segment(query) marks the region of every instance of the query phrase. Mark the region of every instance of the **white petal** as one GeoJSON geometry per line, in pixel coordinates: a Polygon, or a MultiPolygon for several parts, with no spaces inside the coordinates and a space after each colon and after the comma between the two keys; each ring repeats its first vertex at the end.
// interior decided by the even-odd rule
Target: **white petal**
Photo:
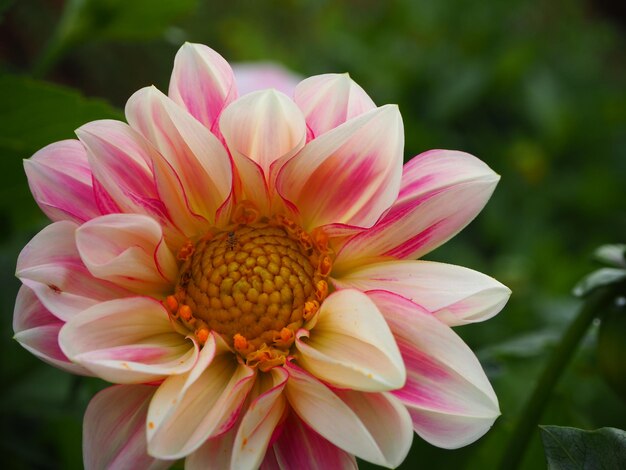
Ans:
{"type": "MultiPolygon", "coordinates": [[[[289,374],[282,368],[273,368],[270,373],[268,389],[255,398],[247,409],[239,426],[233,446],[231,469],[258,468],[266,452],[268,444],[276,427],[286,410],[286,400],[283,393],[289,374]]],[[[260,376],[256,381],[260,383],[260,376]]]]}
{"type": "Polygon", "coordinates": [[[401,116],[397,107],[388,105],[370,111],[350,120],[310,142],[282,167],[276,182],[278,194],[298,207],[306,230],[329,224],[346,224],[370,228],[396,200],[400,186],[404,138],[401,116]]]}
{"type": "Polygon", "coordinates": [[[24,161],[24,167],[30,189],[37,203],[44,213],[53,221],[68,220],[80,223],[102,214],[95,199],[92,183],[92,174],[88,162],[86,150],[78,140],[65,140],[48,145],[40,150],[29,159],[24,161]]]}
{"type": "Polygon", "coordinates": [[[384,319],[372,301],[362,292],[352,289],[338,290],[326,298],[322,304],[314,328],[308,333],[304,330],[300,330],[297,335],[296,345],[299,352],[298,360],[302,367],[319,378],[335,386],[364,391],[382,391],[402,388],[406,379],[406,374],[400,353],[393,337],[384,319]]]}
{"type": "Polygon", "coordinates": [[[258,204],[262,211],[267,211],[269,203],[268,198],[273,188],[273,176],[280,166],[303,147],[306,139],[306,127],[304,119],[298,107],[286,96],[275,90],[266,90],[248,94],[231,104],[220,116],[220,127],[235,163],[246,197],[258,204]]]}
{"type": "Polygon", "coordinates": [[[208,439],[219,435],[230,429],[236,421],[244,401],[254,382],[255,371],[247,366],[238,364],[233,354],[220,337],[211,334],[201,352],[197,363],[191,371],[186,374],[167,378],[159,388],[150,406],[148,414],[148,446],[150,454],[160,458],[171,459],[184,457],[195,451],[208,439]]]}
{"type": "Polygon", "coordinates": [[[49,312],[38,299],[33,291],[23,284],[17,294],[13,320],[14,338],[21,346],[45,362],[68,372],[81,375],[92,375],[88,370],[77,364],[72,363],[62,351],[59,345],[58,336],[64,322],[49,312]]]}
{"type": "Polygon", "coordinates": [[[332,282],[338,287],[343,288],[353,287],[362,291],[377,290],[384,290],[398,294],[425,308],[446,324],[453,326],[482,321],[494,316],[504,307],[511,293],[509,289],[494,279],[481,273],[463,267],[428,261],[406,261],[381,262],[357,267],[332,282]]]}
{"type": "Polygon", "coordinates": [[[407,368],[407,383],[403,389],[393,392],[407,407],[411,415],[415,431],[430,444],[445,448],[457,448],[472,443],[486,433],[499,415],[498,400],[479,362],[473,353],[451,329],[415,304],[397,295],[382,291],[374,291],[369,294],[383,312],[397,340],[407,368]]]}
{"type": "Polygon", "coordinates": [[[104,302],[89,308],[73,318],[62,328],[59,339],[62,350],[72,360],[84,366],[103,379],[117,383],[143,383],[158,380],[172,374],[180,374],[190,370],[196,361],[198,354],[197,347],[192,342],[173,330],[168,314],[161,303],[153,299],[145,297],[135,297],[104,302]]]}
{"type": "Polygon", "coordinates": [[[175,58],[169,89],[169,97],[180,105],[185,107],[189,113],[214,133],[218,130],[218,119],[225,106],[237,97],[237,92],[232,71],[227,61],[220,55],[209,47],[201,44],[185,43],[179,50],[175,58]]]}
{"type": "Polygon", "coordinates": [[[138,91],[128,100],[125,110],[129,124],[151,142],[173,169],[181,183],[193,212],[202,216],[209,221],[214,221],[216,212],[230,194],[232,183],[232,175],[230,158],[222,144],[208,129],[154,87],[147,87],[138,91]]]}
{"type": "MultiPolygon", "coordinates": [[[[398,451],[388,445],[388,439],[381,440],[379,432],[370,428],[377,420],[368,416],[363,419],[345,402],[329,388],[301,369],[290,363],[286,363],[290,376],[285,391],[290,404],[293,409],[303,421],[319,434],[338,447],[363,459],[379,465],[392,466],[398,459],[398,451]]],[[[386,406],[371,410],[386,413],[393,411],[400,413],[399,408],[386,406]]],[[[380,414],[377,422],[385,424],[389,420],[380,414]]]]}
{"type": "Polygon", "coordinates": [[[298,85],[295,91],[294,100],[301,109],[304,115],[309,128],[316,137],[359,115],[376,108],[375,104],[362,88],[346,74],[325,74],[307,78],[298,85]]]}
{"type": "Polygon", "coordinates": [[[130,295],[128,291],[109,282],[94,278],[84,265],[76,247],[75,238],[76,224],[68,221],[61,221],[49,225],[36,235],[23,249],[18,258],[16,272],[16,276],[36,293],[41,302],[52,314],[65,321],[87,308],[100,302],[130,295]]]}
{"type": "Polygon", "coordinates": [[[90,402],[85,413],[83,429],[83,455],[85,470],[118,469],[140,469],[153,470],[169,468],[173,462],[161,461],[155,459],[147,455],[145,429],[145,423],[148,405],[156,387],[143,385],[124,385],[110,387],[97,394],[90,402]]]}
{"type": "Polygon", "coordinates": [[[136,214],[111,214],[93,219],[79,227],[76,233],[76,242],[81,258],[91,273],[98,278],[110,281],[126,289],[142,294],[155,296],[164,295],[171,291],[177,279],[178,271],[176,259],[165,243],[161,227],[155,220],[147,216],[136,214]]]}

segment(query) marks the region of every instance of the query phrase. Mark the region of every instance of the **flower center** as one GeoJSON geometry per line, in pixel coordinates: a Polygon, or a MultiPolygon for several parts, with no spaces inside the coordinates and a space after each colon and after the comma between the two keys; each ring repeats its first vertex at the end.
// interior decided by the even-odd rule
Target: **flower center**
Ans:
{"type": "Polygon", "coordinates": [[[175,318],[194,331],[199,342],[203,344],[211,330],[219,334],[252,365],[263,362],[267,368],[273,362],[282,363],[294,341],[295,333],[318,310],[320,303],[328,293],[327,277],[331,267],[331,260],[325,243],[320,243],[288,219],[280,218],[249,224],[240,224],[228,231],[212,232],[192,246],[184,247],[178,257],[184,257],[174,295],[167,298],[166,303],[175,318]]]}

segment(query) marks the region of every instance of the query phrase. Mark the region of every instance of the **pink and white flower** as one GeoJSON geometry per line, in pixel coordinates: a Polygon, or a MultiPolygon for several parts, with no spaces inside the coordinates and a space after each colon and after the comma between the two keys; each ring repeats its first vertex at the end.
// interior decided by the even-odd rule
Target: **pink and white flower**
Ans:
{"type": "Polygon", "coordinates": [[[481,438],[499,415],[498,401],[476,357],[450,327],[489,319],[503,307],[511,292],[496,280],[466,268],[417,259],[455,235],[480,212],[500,178],[476,157],[458,151],[434,150],[420,154],[403,167],[403,127],[397,106],[377,106],[349,76],[330,74],[308,78],[296,85],[293,99],[271,88],[239,96],[232,70],[222,57],[204,45],[185,44],[176,55],[168,96],[149,86],[132,95],[125,108],[128,123],[106,120],[88,123],[76,131],[78,139],[50,144],[24,163],[30,186],[38,205],[53,221],[21,251],[16,269],[22,285],[15,307],[14,326],[17,341],[44,361],[73,373],[96,376],[115,384],[95,396],[84,414],[84,461],[87,468],[165,468],[184,457],[186,468],[354,468],[356,457],[387,467],[399,466],[409,451],[414,433],[436,446],[455,449],[481,438]]]}

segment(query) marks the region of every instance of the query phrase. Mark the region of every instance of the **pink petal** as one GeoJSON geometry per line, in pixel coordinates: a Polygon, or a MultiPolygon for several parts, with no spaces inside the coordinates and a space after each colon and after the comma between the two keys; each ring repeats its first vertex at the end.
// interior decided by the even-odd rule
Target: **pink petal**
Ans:
{"type": "Polygon", "coordinates": [[[236,165],[246,198],[258,204],[261,211],[267,213],[269,202],[268,187],[271,191],[273,182],[270,176],[272,166],[276,167],[275,171],[287,160],[302,148],[306,139],[306,127],[303,116],[295,104],[286,96],[274,90],[266,90],[249,94],[237,100],[225,109],[220,119],[220,128],[236,165]]]}
{"type": "Polygon", "coordinates": [[[75,233],[78,225],[68,221],[61,221],[49,225],[36,235],[23,249],[18,258],[16,272],[17,277],[35,292],[42,303],[52,314],[63,320],[67,320],[83,310],[102,301],[128,296],[129,292],[111,283],[94,278],[83,264],[75,244],[75,233]]]}
{"type": "Polygon", "coordinates": [[[156,152],[145,139],[123,122],[111,120],[101,120],[88,123],[76,130],[76,134],[87,150],[88,160],[94,176],[93,184],[97,202],[103,213],[116,211],[121,212],[150,214],[159,220],[168,221],[167,211],[160,199],[153,175],[152,160],[156,152]]]}
{"type": "Polygon", "coordinates": [[[209,129],[216,134],[218,130],[218,119],[223,109],[232,101],[237,98],[237,92],[232,71],[226,60],[216,52],[205,45],[199,44],[185,43],[179,50],[175,59],[169,89],[169,96],[172,100],[185,108],[188,112],[209,129]]]}
{"type": "Polygon", "coordinates": [[[286,409],[286,400],[283,393],[289,375],[284,369],[276,367],[270,370],[270,382],[267,389],[254,398],[245,413],[239,426],[233,445],[231,468],[258,468],[262,461],[271,438],[286,409]]]}
{"type": "Polygon", "coordinates": [[[470,444],[486,433],[500,413],[497,398],[475,355],[451,329],[415,304],[397,295],[384,291],[374,291],[369,294],[383,313],[395,335],[407,368],[407,385],[393,394],[407,406],[412,418],[415,431],[430,444],[445,448],[457,448],[470,444]]]}
{"type": "Polygon", "coordinates": [[[198,360],[193,369],[186,374],[168,377],[159,388],[150,406],[148,414],[148,447],[151,455],[169,459],[182,458],[197,450],[207,439],[218,436],[229,430],[235,423],[245,399],[253,384],[256,375],[254,370],[234,360],[233,354],[221,338],[212,333],[200,353],[198,360]]]}
{"type": "MultiPolygon", "coordinates": [[[[463,180],[455,171],[444,172],[434,164],[423,166],[427,169],[438,169],[440,173],[426,174],[420,179],[415,177],[411,168],[422,168],[417,164],[411,166],[405,174],[401,196],[388,213],[369,230],[356,235],[346,243],[338,254],[334,266],[335,272],[344,272],[356,266],[392,258],[398,259],[418,258],[431,251],[452,237],[473,220],[486,204],[500,178],[484,164],[476,164],[477,158],[465,155],[459,157],[460,152],[454,152],[452,160],[456,159],[461,167],[467,168],[467,177],[463,180]],[[422,186],[426,191],[422,192],[422,186]]],[[[432,152],[433,158],[443,154],[432,152]]]]}
{"type": "Polygon", "coordinates": [[[90,402],[85,413],[83,431],[83,453],[84,465],[87,470],[104,469],[148,469],[153,470],[169,468],[173,462],[161,461],[154,459],[147,454],[145,428],[145,422],[149,402],[156,388],[152,386],[142,385],[122,385],[107,388],[96,395],[90,402]]]}
{"type": "MultiPolygon", "coordinates": [[[[285,391],[288,400],[291,407],[304,422],[320,435],[335,445],[347,452],[368,461],[379,465],[390,466],[397,465],[400,456],[393,448],[388,446],[388,440],[381,440],[379,431],[371,428],[372,422],[369,416],[362,418],[332,390],[309,374],[291,363],[286,363],[286,367],[290,375],[285,391]]],[[[381,412],[387,412],[392,409],[388,407],[381,407],[381,412]]],[[[381,423],[386,423],[387,419],[383,416],[379,416],[381,423]]]]}
{"type": "Polygon", "coordinates": [[[154,87],[147,87],[135,93],[128,101],[126,107],[126,115],[130,125],[152,143],[159,152],[165,158],[179,178],[193,212],[201,215],[209,221],[214,222],[216,212],[230,194],[232,183],[232,175],[230,158],[219,140],[215,136],[193,117],[154,87]]]}
{"type": "Polygon", "coordinates": [[[296,346],[299,352],[298,361],[303,368],[317,377],[334,386],[364,391],[383,391],[401,388],[405,384],[406,376],[403,362],[393,336],[380,312],[372,301],[362,292],[352,289],[335,291],[323,301],[315,325],[311,331],[301,330],[297,333],[296,346]]]}
{"type": "Polygon", "coordinates": [[[196,450],[186,457],[184,466],[185,470],[205,470],[210,469],[221,470],[243,468],[241,467],[232,467],[231,460],[236,430],[235,426],[226,432],[218,436],[209,439],[196,450]]]}
{"type": "Polygon", "coordinates": [[[375,104],[362,88],[346,74],[325,74],[311,77],[304,80],[298,85],[295,91],[294,100],[304,114],[307,125],[315,138],[330,130],[359,115],[377,108],[375,104]]]}
{"type": "Polygon", "coordinates": [[[482,321],[494,316],[504,307],[511,293],[509,289],[494,279],[481,273],[463,267],[427,261],[404,260],[375,263],[355,268],[338,279],[334,279],[333,283],[340,288],[356,288],[362,291],[377,290],[386,290],[406,298],[426,309],[446,324],[453,326],[482,321]]]}
{"type": "Polygon", "coordinates": [[[174,331],[167,312],[160,302],[146,297],[135,297],[100,303],[84,311],[67,322],[60,332],[59,341],[62,351],[73,361],[79,363],[103,379],[116,383],[144,383],[159,380],[172,374],[183,374],[192,368],[198,358],[198,347],[185,337],[174,331]]]}
{"type": "Polygon", "coordinates": [[[399,192],[402,167],[403,139],[402,120],[397,107],[388,105],[368,112],[348,121],[308,143],[298,154],[284,165],[278,176],[277,188],[282,197],[296,205],[303,217],[304,228],[309,231],[316,227],[328,224],[345,224],[366,227],[372,226],[391,205],[399,192]]]}
{"type": "Polygon", "coordinates": [[[47,146],[37,152],[29,159],[24,161],[24,166],[30,189],[37,203],[44,213],[53,221],[68,220],[80,223],[102,214],[96,204],[92,184],[92,175],[89,166],[85,149],[77,140],[64,140],[47,146]]]}
{"type": "Polygon", "coordinates": [[[288,417],[280,437],[268,453],[271,459],[275,461],[276,467],[282,470],[298,470],[302,469],[315,470],[323,470],[328,469],[339,470],[358,469],[354,456],[340,449],[321,436],[299,419],[295,414],[291,413],[288,417]]]}
{"type": "Polygon", "coordinates": [[[232,65],[233,72],[236,80],[237,86],[240,96],[256,91],[264,89],[273,88],[288,96],[293,96],[296,86],[303,78],[279,64],[270,62],[240,62],[232,65]]]}
{"type": "Polygon", "coordinates": [[[400,465],[406,457],[411,447],[413,438],[413,429],[410,414],[402,403],[390,393],[363,393],[351,390],[337,390],[336,393],[341,399],[359,418],[371,433],[387,460],[387,466],[394,468],[400,465]]]}
{"type": "Polygon", "coordinates": [[[160,225],[150,217],[137,214],[111,214],[93,219],[79,227],[76,233],[76,244],[82,260],[93,275],[101,279],[105,279],[133,292],[153,296],[166,295],[172,291],[178,275],[178,268],[176,259],[165,243],[160,225]]]}
{"type": "Polygon", "coordinates": [[[404,165],[400,194],[396,203],[399,204],[414,199],[418,199],[431,192],[440,190],[463,183],[486,179],[493,180],[497,175],[484,162],[470,154],[460,151],[435,149],[424,152],[416,156],[404,165]]]}
{"type": "Polygon", "coordinates": [[[14,339],[27,350],[45,362],[68,372],[81,375],[93,375],[88,371],[78,364],[72,363],[62,351],[58,342],[58,334],[64,323],[48,311],[41,303],[31,289],[23,285],[18,292],[15,306],[13,319],[14,339]]]}

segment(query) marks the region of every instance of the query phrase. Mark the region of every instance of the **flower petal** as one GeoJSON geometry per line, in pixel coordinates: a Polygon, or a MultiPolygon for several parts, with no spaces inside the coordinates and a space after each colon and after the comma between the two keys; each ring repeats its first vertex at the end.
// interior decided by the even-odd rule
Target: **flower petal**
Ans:
{"type": "Polygon", "coordinates": [[[184,375],[168,377],[159,388],[150,406],[148,414],[148,446],[150,454],[161,458],[172,459],[184,457],[195,451],[208,439],[219,435],[230,429],[237,419],[244,401],[255,380],[255,371],[249,367],[237,363],[228,347],[221,338],[211,334],[200,353],[197,363],[191,371],[184,375]]]}
{"type": "Polygon", "coordinates": [[[332,469],[337,470],[356,470],[358,467],[354,456],[342,450],[318,434],[298,418],[295,414],[291,413],[288,417],[278,440],[268,452],[275,459],[276,467],[282,470],[297,470],[301,469],[316,470],[332,469]]]}
{"type": "Polygon", "coordinates": [[[310,142],[294,157],[283,166],[277,178],[277,188],[280,195],[297,206],[302,216],[305,229],[309,231],[316,227],[328,224],[345,224],[367,227],[372,226],[397,197],[400,186],[403,147],[404,141],[401,116],[396,106],[387,105],[370,111],[350,120],[310,142]]]}
{"type": "Polygon", "coordinates": [[[429,193],[447,188],[463,183],[486,179],[490,181],[499,178],[489,166],[474,156],[461,151],[436,149],[424,152],[416,156],[404,165],[400,194],[396,203],[400,204],[406,201],[418,199],[429,193]]]}
{"type": "Polygon", "coordinates": [[[394,468],[400,465],[406,457],[411,447],[413,438],[413,429],[410,415],[406,408],[399,400],[389,393],[362,393],[351,390],[337,390],[336,394],[355,413],[371,433],[386,458],[388,466],[394,468]]]}
{"type": "Polygon", "coordinates": [[[125,110],[129,124],[151,142],[172,167],[178,176],[189,200],[192,211],[213,222],[217,211],[229,195],[232,187],[232,175],[230,159],[221,142],[206,128],[183,109],[153,86],[141,89],[128,100],[125,110]]]}
{"type": "MultiPolygon", "coordinates": [[[[369,428],[373,421],[368,415],[363,421],[353,409],[328,387],[292,363],[286,363],[286,367],[290,375],[285,391],[291,407],[306,424],[323,437],[342,449],[363,459],[379,465],[391,466],[399,459],[393,448],[384,447],[389,443],[387,439],[380,440],[380,431],[369,428]]],[[[378,422],[374,426],[388,422],[389,418],[381,415],[389,412],[392,408],[386,406],[375,409],[381,411],[378,422]]],[[[395,430],[386,429],[387,432],[395,432],[395,430]]],[[[393,407],[394,412],[398,411],[397,407],[393,407]]]]}
{"type": "Polygon", "coordinates": [[[218,130],[218,119],[223,109],[238,96],[232,71],[226,60],[216,52],[207,46],[200,44],[185,43],[179,50],[176,55],[168,93],[172,100],[185,108],[193,116],[216,135],[218,130]]]}
{"type": "Polygon", "coordinates": [[[119,212],[147,214],[159,221],[168,237],[176,239],[181,236],[178,226],[183,228],[186,212],[171,204],[167,205],[166,192],[155,182],[154,162],[162,158],[149,142],[127,124],[119,121],[103,120],[88,123],[76,130],[76,134],[87,149],[87,153],[94,178],[94,190],[98,204],[102,213],[119,212]]]}
{"type": "Polygon", "coordinates": [[[494,316],[504,307],[511,293],[509,289],[494,279],[479,272],[463,267],[428,261],[403,260],[375,263],[355,268],[340,278],[333,280],[336,287],[343,288],[353,287],[362,291],[377,290],[385,290],[399,295],[408,299],[429,311],[446,324],[453,326],[482,321],[494,316]]]}
{"type": "Polygon", "coordinates": [[[23,284],[18,292],[14,310],[13,327],[15,333],[14,338],[27,350],[45,362],[68,372],[81,375],[93,375],[79,364],[72,363],[62,351],[58,342],[58,334],[64,322],[53,315],[43,306],[31,289],[23,284]]]}
{"type": "MultiPolygon", "coordinates": [[[[467,158],[475,164],[475,157],[468,156],[458,159],[461,167],[471,167],[467,169],[468,176],[460,176],[454,171],[436,173],[423,175],[421,180],[417,179],[412,171],[406,172],[400,197],[387,214],[370,229],[354,236],[342,248],[338,254],[334,266],[335,272],[344,272],[355,266],[391,258],[400,259],[418,258],[431,251],[452,237],[473,220],[482,209],[495,189],[499,176],[482,163],[472,166],[464,164],[467,158]]],[[[423,165],[428,169],[437,169],[437,165],[423,165]]],[[[412,168],[421,168],[416,163],[412,168]]],[[[455,156],[461,152],[452,152],[455,156]]]]}
{"type": "Polygon", "coordinates": [[[81,311],[99,302],[130,295],[129,292],[111,283],[94,278],[83,264],[75,244],[75,232],[78,225],[68,221],[60,221],[47,226],[32,239],[23,249],[18,258],[16,272],[16,276],[36,293],[42,303],[52,314],[65,321],[81,311]]]}
{"type": "Polygon", "coordinates": [[[372,301],[362,292],[353,289],[337,290],[323,301],[313,331],[300,330],[297,335],[296,346],[300,353],[298,360],[302,367],[317,377],[335,386],[364,391],[381,391],[402,388],[406,379],[406,374],[400,353],[393,337],[384,319],[372,301]]]}
{"type": "Polygon", "coordinates": [[[308,127],[316,137],[330,130],[359,115],[377,108],[375,104],[362,88],[346,74],[325,74],[310,77],[302,81],[295,90],[294,100],[303,112],[308,127]]]}
{"type": "Polygon", "coordinates": [[[209,439],[196,450],[186,457],[184,466],[185,470],[223,470],[231,468],[231,460],[236,430],[234,427],[218,436],[209,439]]]}
{"type": "MultiPolygon", "coordinates": [[[[258,468],[262,461],[275,428],[283,416],[286,409],[286,400],[283,393],[289,375],[284,369],[279,367],[271,369],[271,376],[267,378],[267,388],[254,399],[246,411],[240,424],[232,447],[233,453],[230,467],[234,469],[247,468],[258,468]]],[[[256,382],[261,384],[262,375],[256,382]]]]}
{"type": "Polygon", "coordinates": [[[407,407],[412,418],[415,431],[430,444],[445,448],[457,448],[470,444],[486,433],[500,414],[497,398],[475,355],[451,329],[415,304],[400,296],[384,291],[374,291],[369,294],[386,318],[396,338],[407,368],[407,383],[403,389],[393,392],[407,407]]]}
{"type": "Polygon", "coordinates": [[[87,470],[112,469],[144,469],[155,470],[168,468],[174,462],[160,461],[147,455],[145,431],[145,423],[148,405],[156,387],[144,385],[121,385],[107,388],[96,395],[90,402],[85,413],[83,431],[83,453],[84,465],[87,470]]]}
{"type": "Polygon", "coordinates": [[[30,189],[37,203],[44,213],[53,221],[68,220],[80,223],[102,214],[95,201],[92,183],[92,174],[88,162],[86,151],[80,142],[76,140],[64,140],[47,146],[37,152],[29,159],[24,161],[24,168],[27,176],[30,189]]]}
{"type": "Polygon", "coordinates": [[[284,161],[291,157],[303,147],[306,139],[306,127],[303,116],[297,106],[286,96],[275,90],[265,90],[248,94],[230,105],[224,111],[220,119],[220,128],[237,168],[247,198],[259,204],[262,211],[266,211],[269,203],[267,189],[274,185],[270,177],[272,165],[278,169],[284,161]]]}
{"type": "Polygon", "coordinates": [[[161,227],[155,220],[147,216],[136,214],[111,214],[93,219],[79,227],[76,232],[76,244],[82,260],[93,275],[101,279],[107,280],[136,293],[155,296],[164,295],[171,291],[177,279],[178,271],[176,259],[164,242],[161,227]]]}
{"type": "Polygon", "coordinates": [[[145,297],[135,297],[104,302],[92,307],[73,318],[61,329],[59,340],[62,351],[73,361],[82,365],[103,379],[116,383],[144,383],[159,380],[169,375],[185,373],[192,368],[198,358],[198,347],[189,340],[173,330],[167,311],[159,301],[145,297]]]}
{"type": "Polygon", "coordinates": [[[302,79],[302,77],[287,69],[278,63],[268,62],[241,62],[239,63],[231,64],[236,81],[238,90],[240,96],[256,91],[264,89],[273,88],[288,96],[293,96],[295,88],[302,79]]]}

